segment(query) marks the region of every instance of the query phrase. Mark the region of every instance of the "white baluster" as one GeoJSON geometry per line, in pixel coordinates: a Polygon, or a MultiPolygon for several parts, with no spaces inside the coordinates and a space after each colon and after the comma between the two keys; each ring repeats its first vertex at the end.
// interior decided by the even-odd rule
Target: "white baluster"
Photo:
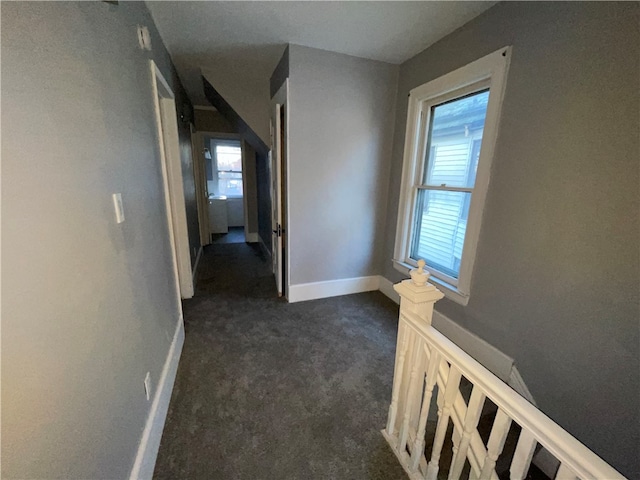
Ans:
{"type": "Polygon", "coordinates": [[[426,476],[426,480],[436,480],[439,467],[439,461],[449,421],[451,409],[454,400],[459,391],[459,385],[461,378],[461,372],[451,364],[446,382],[444,397],[444,406],[438,410],[438,418],[432,451],[431,459],[428,465],[426,476]]]}
{"type": "Polygon", "coordinates": [[[556,474],[555,479],[556,480],[577,480],[580,478],[565,464],[561,464],[556,474]]]}
{"type": "Polygon", "coordinates": [[[399,329],[399,336],[402,335],[402,343],[398,354],[397,359],[392,390],[392,400],[389,409],[388,423],[386,429],[388,435],[393,436],[395,432],[395,424],[398,406],[398,400],[402,382],[404,364],[405,358],[409,343],[410,330],[406,328],[399,329]]]}
{"type": "Polygon", "coordinates": [[[490,480],[491,476],[496,464],[497,459],[502,452],[512,422],[511,418],[500,409],[499,409],[496,414],[487,446],[487,455],[485,458],[481,473],[480,474],[480,480],[490,480]]]}
{"type": "Polygon", "coordinates": [[[510,480],[524,480],[528,471],[537,443],[535,438],[532,433],[523,428],[520,434],[510,469],[510,480]]]}
{"type": "Polygon", "coordinates": [[[406,401],[404,407],[404,413],[403,422],[400,429],[398,445],[397,449],[401,452],[404,452],[406,445],[409,431],[409,427],[412,409],[418,398],[419,392],[417,389],[419,383],[422,384],[422,378],[418,379],[418,372],[421,366],[422,350],[420,347],[420,337],[416,335],[413,344],[413,355],[406,401]]]}
{"type": "Polygon", "coordinates": [[[399,397],[405,374],[404,364],[406,359],[406,355],[410,340],[413,336],[412,329],[406,327],[407,320],[403,316],[403,312],[407,311],[415,314],[428,325],[431,324],[434,303],[445,296],[437,288],[428,283],[429,273],[424,271],[425,262],[421,259],[418,263],[419,268],[411,271],[411,279],[395,284],[394,288],[401,297],[400,309],[399,332],[404,331],[402,346],[396,360],[392,397],[386,431],[387,435],[393,436],[398,412],[399,397]]]}
{"type": "Polygon", "coordinates": [[[432,349],[425,381],[424,395],[420,415],[417,435],[411,453],[411,458],[410,471],[416,471],[424,452],[425,433],[433,389],[437,379],[438,370],[441,359],[440,354],[434,349],[432,349]]]}
{"type": "Polygon", "coordinates": [[[472,391],[464,421],[463,428],[463,432],[459,447],[455,449],[449,473],[448,480],[458,479],[462,472],[466,460],[468,448],[471,440],[472,433],[476,430],[485,400],[485,394],[475,385],[472,391]]]}

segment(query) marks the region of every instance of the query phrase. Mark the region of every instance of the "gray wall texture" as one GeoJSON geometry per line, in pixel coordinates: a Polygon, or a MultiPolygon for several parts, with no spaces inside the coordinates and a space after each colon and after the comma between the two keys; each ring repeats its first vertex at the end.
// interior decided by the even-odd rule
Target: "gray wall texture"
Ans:
{"type": "Polygon", "coordinates": [[[443,299],[435,308],[514,358],[537,403],[544,412],[630,478],[639,478],[639,283],[639,119],[640,48],[639,3],[576,3],[506,2],[496,6],[405,63],[400,68],[383,271],[387,278],[395,282],[403,278],[392,266],[407,109],[407,97],[409,90],[507,45],[514,45],[468,306],[464,307],[443,299]]]}
{"type": "Polygon", "coordinates": [[[245,199],[247,203],[247,213],[248,229],[249,233],[258,233],[258,203],[257,178],[256,155],[255,151],[249,143],[245,142],[245,169],[243,173],[246,178],[246,185],[247,189],[244,193],[245,199]]]}
{"type": "Polygon", "coordinates": [[[270,97],[273,98],[289,76],[289,68],[290,64],[289,59],[289,44],[285,48],[281,58],[275,68],[273,73],[270,78],[270,97]]]}
{"type": "Polygon", "coordinates": [[[194,109],[194,121],[196,130],[206,132],[229,133],[237,133],[237,131],[230,122],[229,123],[220,112],[208,110],[194,109]]]}
{"type": "Polygon", "coordinates": [[[383,243],[375,240],[384,233],[389,164],[395,107],[395,93],[399,66],[290,44],[289,51],[290,66],[289,185],[290,222],[289,227],[291,273],[290,284],[298,284],[379,274],[383,243]]]}
{"type": "MultiPolygon", "coordinates": [[[[121,2],[117,7],[101,2],[22,3],[2,4],[2,239],[2,478],[128,478],[151,404],[144,396],[143,379],[149,370],[153,395],[179,318],[171,258],[152,95],[149,59],[153,58],[176,92],[178,109],[186,102],[169,58],[143,2],[121,2]],[[139,50],[136,25],[148,25],[152,36],[153,52],[139,50]],[[122,192],[126,222],[116,225],[111,193],[122,192]]],[[[192,181],[188,125],[179,122],[184,181],[192,181]]],[[[192,189],[185,184],[188,212],[195,209],[192,189]]]]}

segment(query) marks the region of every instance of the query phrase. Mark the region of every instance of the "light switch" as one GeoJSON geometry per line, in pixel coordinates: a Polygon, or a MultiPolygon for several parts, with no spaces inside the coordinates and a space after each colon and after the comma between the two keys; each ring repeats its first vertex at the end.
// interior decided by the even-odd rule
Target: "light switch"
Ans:
{"type": "Polygon", "coordinates": [[[113,200],[116,217],[117,224],[123,223],[125,220],[121,193],[114,193],[112,196],[113,200]]]}

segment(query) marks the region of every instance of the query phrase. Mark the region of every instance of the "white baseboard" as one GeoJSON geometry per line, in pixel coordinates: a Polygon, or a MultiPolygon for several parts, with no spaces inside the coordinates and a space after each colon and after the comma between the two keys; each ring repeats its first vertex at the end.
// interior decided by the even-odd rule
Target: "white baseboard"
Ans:
{"type": "Polygon", "coordinates": [[[400,297],[398,293],[393,289],[393,283],[389,280],[382,276],[380,276],[380,281],[379,290],[386,296],[397,304],[401,303],[400,302],[400,297]]]}
{"type": "Polygon", "coordinates": [[[153,473],[171,396],[176,375],[185,335],[182,316],[180,316],[168,354],[157,387],[142,435],[133,467],[130,476],[130,480],[152,480],[153,473]]]}
{"type": "Polygon", "coordinates": [[[511,388],[517,392],[524,398],[535,406],[537,405],[518,370],[514,364],[512,367],[507,383],[511,388]]]}
{"type": "Polygon", "coordinates": [[[487,342],[439,312],[434,310],[433,319],[433,326],[500,379],[505,382],[507,382],[511,373],[514,362],[514,360],[487,342]]]}
{"type": "Polygon", "coordinates": [[[195,288],[197,279],[197,272],[201,258],[203,252],[203,248],[202,244],[199,248],[194,265],[192,273],[192,280],[194,288],[195,288]]]}
{"type": "Polygon", "coordinates": [[[302,284],[290,285],[288,300],[291,303],[310,300],[351,294],[378,290],[380,283],[380,276],[374,276],[360,277],[302,284]]]}
{"type": "Polygon", "coordinates": [[[245,241],[248,243],[258,243],[259,241],[259,237],[258,233],[245,233],[245,241]]]}

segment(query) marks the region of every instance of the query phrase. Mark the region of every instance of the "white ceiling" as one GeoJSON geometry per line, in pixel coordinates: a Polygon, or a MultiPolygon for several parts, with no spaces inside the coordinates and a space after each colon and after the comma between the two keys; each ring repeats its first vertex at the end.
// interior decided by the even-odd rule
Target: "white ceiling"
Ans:
{"type": "MultiPolygon", "coordinates": [[[[287,43],[292,43],[397,64],[405,61],[491,7],[495,2],[419,1],[408,2],[402,1],[244,1],[222,2],[148,1],[147,5],[193,102],[197,104],[205,104],[200,77],[200,69],[211,71],[232,70],[221,83],[250,81],[245,88],[253,88],[260,81],[267,82],[287,43]]],[[[207,77],[217,89],[216,80],[207,77]]]]}

